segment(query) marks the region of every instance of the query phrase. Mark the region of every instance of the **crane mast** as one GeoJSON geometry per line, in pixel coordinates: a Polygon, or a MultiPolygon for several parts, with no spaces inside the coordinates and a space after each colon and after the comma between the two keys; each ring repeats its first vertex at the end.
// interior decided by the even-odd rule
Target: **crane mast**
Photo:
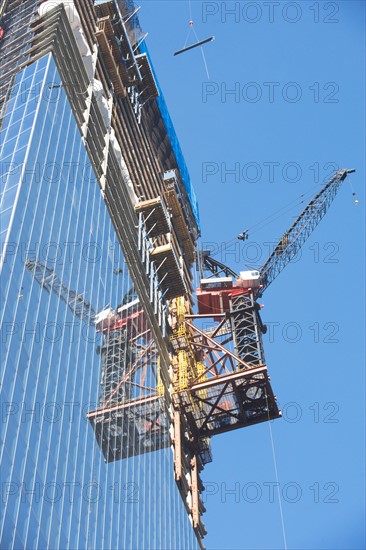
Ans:
{"type": "Polygon", "coordinates": [[[348,174],[355,172],[355,169],[344,169],[336,172],[329,182],[319,191],[297,218],[293,224],[282,237],[265,263],[260,271],[260,280],[261,286],[256,292],[256,297],[262,296],[263,292],[273,281],[286,266],[296,255],[310,235],[317,226],[326,213],[334,199],[341,185],[346,178],[348,174]]]}

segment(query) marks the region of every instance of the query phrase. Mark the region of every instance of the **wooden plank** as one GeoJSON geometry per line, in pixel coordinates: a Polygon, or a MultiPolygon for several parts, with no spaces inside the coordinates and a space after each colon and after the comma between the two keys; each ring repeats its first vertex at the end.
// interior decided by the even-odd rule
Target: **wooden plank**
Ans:
{"type": "Polygon", "coordinates": [[[137,213],[142,213],[143,215],[146,228],[150,237],[156,237],[170,233],[171,228],[169,216],[165,206],[160,196],[147,200],[138,202],[134,207],[137,213]]]}
{"type": "Polygon", "coordinates": [[[194,261],[194,254],[195,248],[193,240],[186,221],[184,217],[183,211],[178,198],[174,190],[170,190],[165,193],[168,206],[170,207],[172,215],[172,222],[177,234],[178,239],[182,246],[184,250],[184,254],[188,262],[191,263],[194,261]]]}
{"type": "Polygon", "coordinates": [[[157,247],[151,252],[151,256],[165,255],[170,252],[172,252],[172,247],[171,243],[163,245],[157,247]]]}
{"type": "Polygon", "coordinates": [[[178,482],[182,477],[182,462],[181,441],[181,432],[180,419],[180,415],[179,411],[174,411],[174,460],[175,478],[178,482]]]}
{"type": "Polygon", "coordinates": [[[161,199],[160,197],[157,197],[143,201],[138,202],[135,206],[135,210],[139,212],[140,211],[146,210],[156,205],[160,205],[161,203],[161,199]]]}
{"type": "Polygon", "coordinates": [[[117,65],[108,39],[103,29],[99,29],[95,34],[102,54],[103,60],[108,71],[114,88],[115,93],[119,96],[126,97],[126,90],[119,73],[119,69],[117,65]]]}

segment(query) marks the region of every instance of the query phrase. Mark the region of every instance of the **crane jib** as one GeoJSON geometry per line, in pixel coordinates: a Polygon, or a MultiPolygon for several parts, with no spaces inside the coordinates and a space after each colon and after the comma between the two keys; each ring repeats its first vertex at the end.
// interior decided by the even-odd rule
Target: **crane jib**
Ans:
{"type": "Polygon", "coordinates": [[[260,277],[261,285],[256,294],[257,298],[261,296],[265,290],[291,260],[296,254],[324,216],[335,197],[342,183],[350,173],[354,173],[355,169],[338,170],[336,173],[311,200],[292,225],[282,237],[265,263],[262,268],[260,277]]]}

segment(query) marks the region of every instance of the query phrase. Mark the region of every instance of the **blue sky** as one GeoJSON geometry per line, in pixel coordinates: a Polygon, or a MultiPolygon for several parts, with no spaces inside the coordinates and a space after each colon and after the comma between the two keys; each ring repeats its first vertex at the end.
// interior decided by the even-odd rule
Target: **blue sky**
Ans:
{"type": "MultiPolygon", "coordinates": [[[[263,320],[273,328],[264,338],[265,354],[273,388],[285,417],[272,423],[288,549],[365,549],[364,526],[365,401],[364,354],[364,297],[365,111],[364,49],[365,5],[362,1],[332,2],[190,2],[194,27],[200,39],[215,35],[215,41],[203,47],[211,80],[208,80],[200,49],[173,58],[173,52],[183,47],[189,28],[189,2],[141,0],[140,22],[149,35],[147,42],[180,141],[199,201],[203,243],[223,244],[305,193],[315,193],[334,166],[358,169],[351,181],[360,203],[357,207],[347,179],[326,216],[304,246],[301,260],[288,266],[263,296],[263,320]]],[[[201,475],[207,487],[205,523],[209,533],[204,540],[208,549],[284,549],[284,544],[268,423],[216,437],[212,440],[214,460],[201,475]]],[[[302,208],[300,204],[260,230],[250,230],[250,241],[216,256],[236,270],[245,269],[245,264],[261,266],[268,253],[266,242],[276,242],[302,208]]]]}

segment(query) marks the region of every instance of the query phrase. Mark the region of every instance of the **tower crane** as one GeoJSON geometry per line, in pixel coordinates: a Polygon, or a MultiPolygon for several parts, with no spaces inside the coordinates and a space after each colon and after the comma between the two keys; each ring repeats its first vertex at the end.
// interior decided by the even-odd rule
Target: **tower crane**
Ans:
{"type": "MultiPolygon", "coordinates": [[[[121,402],[125,402],[143,395],[150,395],[152,385],[156,384],[157,372],[157,352],[146,317],[133,287],[124,295],[120,304],[114,309],[108,307],[96,312],[89,301],[81,294],[70,288],[60,279],[55,270],[34,258],[27,258],[24,264],[41,287],[50,294],[51,292],[67,305],[73,316],[93,327],[100,336],[100,345],[95,349],[101,360],[100,396],[99,401],[101,407],[112,407],[121,402]]],[[[132,448],[140,448],[145,452],[168,445],[168,430],[160,402],[156,400],[149,405],[129,410],[129,418],[120,418],[120,423],[102,431],[101,438],[106,440],[106,461],[112,456],[114,460],[128,455],[132,448]],[[123,438],[125,445],[115,449],[114,440],[118,435],[123,438]]]]}
{"type": "Polygon", "coordinates": [[[218,319],[220,315],[225,314],[230,320],[234,344],[236,352],[244,361],[250,365],[264,364],[264,358],[261,334],[266,332],[266,327],[262,322],[260,315],[260,306],[256,300],[262,296],[264,292],[286,266],[297,254],[307,239],[317,226],[328,210],[346,177],[356,171],[352,169],[343,169],[335,172],[332,177],[310,201],[289,229],[285,232],[260,270],[242,271],[238,274],[228,267],[210,256],[208,252],[203,252],[202,261],[204,270],[210,272],[210,278],[201,279],[201,286],[197,289],[198,307],[199,314],[212,317],[218,319]]]}
{"type": "Polygon", "coordinates": [[[69,289],[58,277],[55,270],[47,266],[38,260],[29,258],[25,260],[25,265],[32,274],[41,287],[49,293],[52,291],[68,306],[74,316],[86,321],[91,325],[95,324],[96,314],[90,303],[84,298],[82,294],[78,294],[75,290],[69,289]]]}
{"type": "MultiPolygon", "coordinates": [[[[326,213],[346,177],[356,170],[345,169],[337,171],[313,198],[281,238],[260,270],[242,271],[238,274],[205,251],[202,255],[203,269],[211,275],[202,279],[197,291],[198,315],[189,314],[184,297],[173,299],[170,304],[172,334],[170,339],[173,351],[174,387],[173,399],[177,408],[185,413],[197,443],[201,438],[202,463],[210,459],[206,437],[280,415],[267,377],[262,338],[267,329],[261,320],[258,299],[284,268],[295,256],[326,213]],[[202,330],[194,324],[194,320],[203,317],[211,318],[220,324],[212,330],[202,330]],[[249,371],[242,380],[237,377],[238,371],[249,371]],[[226,384],[220,386],[224,375],[226,384]],[[265,394],[267,402],[262,401],[265,394]]],[[[45,290],[55,292],[67,305],[74,315],[94,326],[103,336],[103,345],[97,349],[102,358],[101,406],[132,400],[146,395],[149,400],[152,394],[143,391],[148,363],[154,372],[155,381],[158,377],[156,351],[143,310],[133,288],[128,292],[115,310],[107,308],[96,313],[90,303],[75,291],[68,289],[57,276],[56,272],[36,260],[27,259],[26,266],[45,290]],[[140,381],[135,379],[139,371],[140,381]],[[140,395],[135,394],[138,387],[140,395]]],[[[116,453],[112,453],[112,459],[116,459],[116,453]]]]}

